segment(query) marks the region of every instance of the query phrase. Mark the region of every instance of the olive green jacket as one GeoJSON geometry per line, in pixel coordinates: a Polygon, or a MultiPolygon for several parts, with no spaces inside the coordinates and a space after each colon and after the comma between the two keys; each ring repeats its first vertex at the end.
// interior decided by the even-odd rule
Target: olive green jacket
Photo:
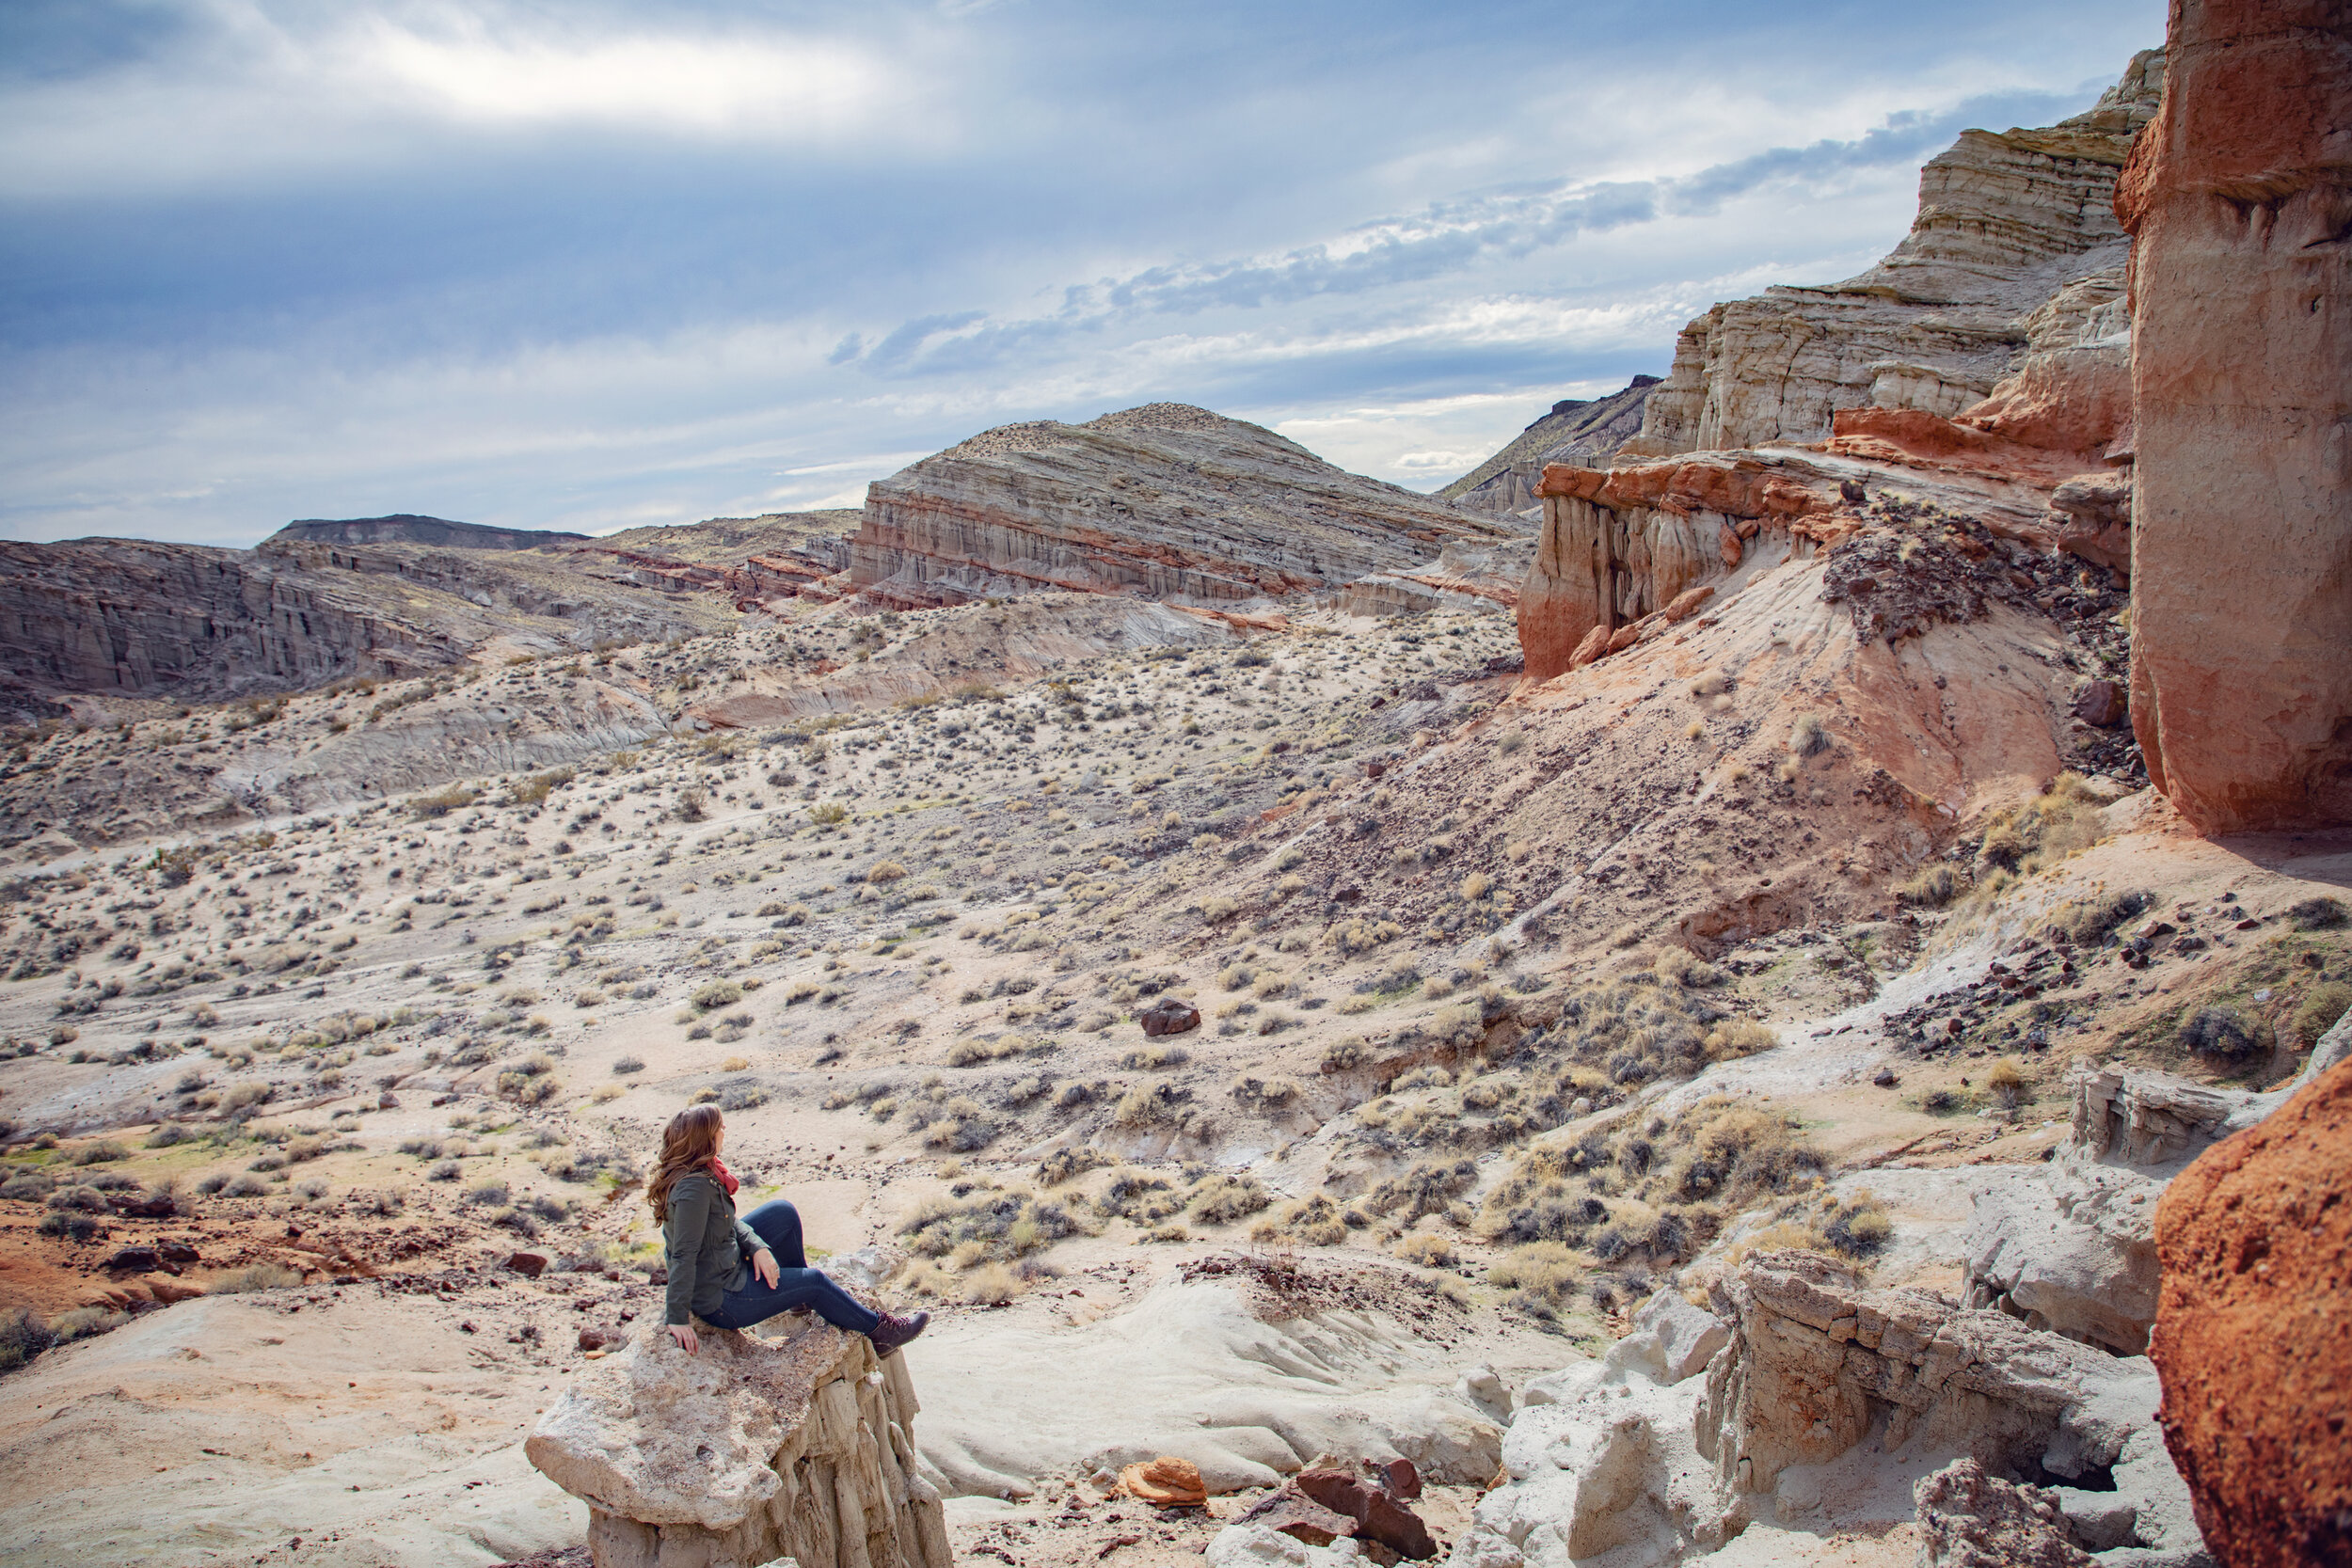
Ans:
{"type": "Polygon", "coordinates": [[[749,1258],[766,1246],[757,1234],[737,1217],[732,1198],[713,1177],[698,1170],[677,1178],[669,1194],[669,1213],[662,1229],[667,1252],[666,1324],[689,1325],[690,1314],[706,1316],[719,1309],[726,1292],[749,1282],[749,1258]]]}

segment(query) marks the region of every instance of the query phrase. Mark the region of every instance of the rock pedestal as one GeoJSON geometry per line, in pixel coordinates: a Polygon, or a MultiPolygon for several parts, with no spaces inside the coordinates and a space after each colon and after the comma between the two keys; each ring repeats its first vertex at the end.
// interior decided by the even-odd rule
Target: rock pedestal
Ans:
{"type": "Polygon", "coordinates": [[[618,1354],[586,1366],[529,1437],[525,1453],[542,1472],[591,1506],[590,1546],[596,1568],[756,1568],[788,1556],[803,1568],[952,1568],[938,1491],[919,1474],[909,1428],[918,1407],[903,1357],[876,1360],[869,1340],[809,1319],[806,1327],[772,1342],[718,1329],[702,1329],[700,1354],[688,1355],[654,1325],[618,1354]]]}
{"type": "Polygon", "coordinates": [[[2116,192],[2116,210],[2134,237],[2132,366],[2137,452],[2132,510],[2133,719],[2152,779],[2199,830],[2220,832],[2352,820],[2352,255],[2344,215],[2352,209],[2352,11],[2340,0],[2173,0],[2168,48],[2171,72],[2158,118],[2142,133],[2116,192]]]}

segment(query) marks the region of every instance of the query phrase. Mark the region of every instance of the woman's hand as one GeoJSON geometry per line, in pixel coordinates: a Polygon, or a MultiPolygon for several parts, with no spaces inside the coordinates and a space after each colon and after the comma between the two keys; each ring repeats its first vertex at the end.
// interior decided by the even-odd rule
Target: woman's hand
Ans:
{"type": "Polygon", "coordinates": [[[772,1251],[763,1248],[755,1255],[752,1264],[755,1275],[770,1289],[776,1288],[780,1275],[778,1262],[772,1251]]]}
{"type": "Polygon", "coordinates": [[[667,1326],[668,1333],[675,1343],[691,1354],[698,1353],[699,1345],[698,1337],[690,1325],[673,1324],[667,1326]]]}

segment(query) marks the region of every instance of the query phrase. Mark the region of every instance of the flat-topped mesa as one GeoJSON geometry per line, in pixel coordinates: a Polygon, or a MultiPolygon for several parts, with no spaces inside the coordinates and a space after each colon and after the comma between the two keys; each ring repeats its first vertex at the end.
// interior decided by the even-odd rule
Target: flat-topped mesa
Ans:
{"type": "Polygon", "coordinates": [[[1839,409],[1913,410],[1980,425],[2041,446],[2099,451],[2117,439],[2128,411],[2121,299],[2128,245],[2108,206],[2135,132],[2153,115],[2163,84],[2163,53],[2141,53],[2093,109],[2052,127],[1995,133],[1973,129],[1922,168],[1918,213],[1908,237],[1876,267],[1839,285],[1773,288],[1753,298],[1720,304],[1683,329],[1667,380],[1647,394],[1642,432],[1620,450],[1635,457],[1827,438],[1839,409]]]}
{"type": "Polygon", "coordinates": [[[1483,545],[1524,535],[1525,526],[1472,515],[1403,489],[1339,469],[1268,430],[1186,405],[1156,403],[1075,425],[1041,420],[993,429],[870,485],[862,527],[851,545],[850,583],[868,601],[907,608],[933,607],[983,597],[1045,591],[1134,594],[1152,598],[1215,604],[1325,591],[1371,572],[1413,568],[1451,542],[1483,545]]]}
{"type": "Polygon", "coordinates": [[[909,1429],[918,1405],[903,1356],[876,1360],[869,1339],[806,1319],[806,1326],[773,1341],[705,1326],[696,1355],[676,1348],[659,1325],[648,1327],[620,1354],[587,1365],[541,1418],[524,1449],[534,1466],[590,1506],[589,1546],[596,1568],[646,1568],[690,1562],[700,1568],[759,1568],[787,1556],[803,1568],[953,1568],[940,1495],[921,1474],[909,1429]]]}
{"type": "Polygon", "coordinates": [[[494,527],[403,513],[366,519],[294,519],[272,536],[272,541],[306,541],[352,545],[405,543],[453,548],[504,550],[530,549],[584,542],[589,536],[577,532],[494,527]]]}
{"type": "Polygon", "coordinates": [[[2160,116],[2139,138],[2115,200],[2134,239],[2132,374],[2139,458],[2134,475],[2132,720],[2152,780],[2193,825],[2209,833],[2352,822],[2352,255],[2344,215],[2352,210],[2352,46],[2343,4],[2257,4],[2250,0],[2175,0],[2169,44],[2174,70],[2160,116]]]}

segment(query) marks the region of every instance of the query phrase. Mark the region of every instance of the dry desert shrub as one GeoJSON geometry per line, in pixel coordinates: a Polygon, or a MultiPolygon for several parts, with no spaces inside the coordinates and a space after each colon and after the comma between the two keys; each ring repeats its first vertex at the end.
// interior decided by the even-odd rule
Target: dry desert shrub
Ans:
{"type": "Polygon", "coordinates": [[[1718,1231],[1724,1219],[1759,1200],[1809,1185],[1827,1168],[1826,1157],[1800,1134],[1788,1118],[1715,1099],[1702,1101],[1670,1122],[1653,1120],[1646,1128],[1592,1132],[1572,1146],[1531,1150],[1489,1196],[1478,1225],[1491,1240],[1512,1244],[1549,1241],[1586,1251],[1604,1263],[1642,1258],[1660,1266],[1684,1261],[1718,1231]]]}
{"type": "Polygon", "coordinates": [[[2200,1008],[2190,1013],[2179,1028],[2179,1042],[2193,1053],[2234,1065],[2270,1054],[2275,1043],[2275,1034],[2268,1022],[2236,1007],[2224,1005],[2200,1008]]]}
{"type": "Polygon", "coordinates": [[[1979,843],[1978,857],[1981,863],[2022,875],[2030,874],[2099,842],[2101,802],[2090,793],[2083,778],[2070,771],[2058,774],[2047,790],[2020,804],[2001,811],[1989,819],[1979,843]]]}
{"type": "Polygon", "coordinates": [[[2314,986],[2302,996],[2294,1012],[2291,1027],[2305,1050],[2313,1045],[2352,1007],[2352,985],[2331,981],[2314,986]]]}
{"type": "Polygon", "coordinates": [[[301,1284],[302,1276],[298,1271],[273,1262],[260,1262],[214,1279],[208,1286],[209,1292],[215,1295],[291,1288],[301,1284]]]}
{"type": "Polygon", "coordinates": [[[1187,1195],[1190,1216],[1198,1223],[1216,1226],[1230,1225],[1269,1207],[1273,1198],[1253,1176],[1216,1173],[1198,1180],[1187,1195]]]}
{"type": "Polygon", "coordinates": [[[2031,1084],[2013,1061],[2002,1059],[1995,1063],[1985,1077],[1985,1087],[2000,1106],[2014,1107],[2031,1100],[2032,1094],[2031,1084]]]}
{"type": "Polygon", "coordinates": [[[34,1359],[56,1342],[56,1337],[46,1322],[26,1308],[15,1307],[0,1312],[0,1373],[15,1370],[34,1359]]]}
{"type": "Polygon", "coordinates": [[[1451,1267],[1456,1262],[1456,1253],[1453,1243],[1443,1236],[1425,1232],[1418,1232],[1406,1236],[1394,1248],[1396,1256],[1419,1266],[1426,1268],[1451,1267]]]}
{"type": "Polygon", "coordinates": [[[1080,1146],[1054,1150],[1037,1167],[1036,1178],[1041,1184],[1049,1188],[1063,1184],[1087,1172],[1111,1163],[1109,1157],[1089,1147],[1080,1146]]]}
{"type": "Polygon", "coordinates": [[[898,1227],[910,1251],[923,1259],[950,1259],[958,1268],[970,1269],[988,1262],[1004,1262],[1031,1254],[1086,1229],[1080,1220],[1059,1202],[1041,1200],[1034,1195],[979,1180],[963,1196],[943,1196],[923,1201],[898,1227]]]}
{"type": "Polygon", "coordinates": [[[1896,888],[1897,896],[1902,902],[1916,908],[1940,909],[1950,903],[1964,887],[1960,872],[1948,863],[1938,862],[1924,866],[1896,888]]]}
{"type": "Polygon", "coordinates": [[[1340,1208],[1327,1195],[1316,1194],[1306,1199],[1292,1203],[1278,1216],[1260,1222],[1250,1232],[1253,1242],[1271,1244],[1291,1243],[1316,1246],[1334,1246],[1345,1243],[1349,1227],[1340,1208]]]}

